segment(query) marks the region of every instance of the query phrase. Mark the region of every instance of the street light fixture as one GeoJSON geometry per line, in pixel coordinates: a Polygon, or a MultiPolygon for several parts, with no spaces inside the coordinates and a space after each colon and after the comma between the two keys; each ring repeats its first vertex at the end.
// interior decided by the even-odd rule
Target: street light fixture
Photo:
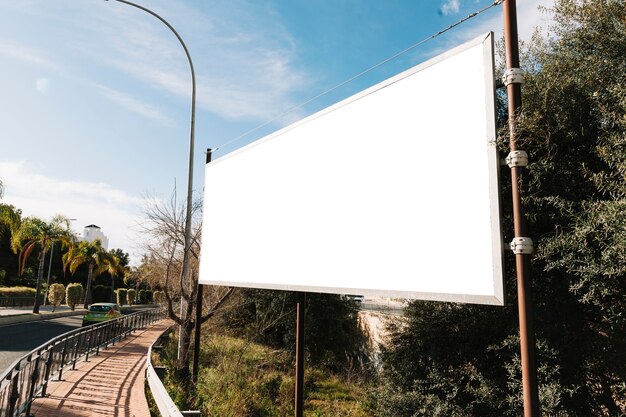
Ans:
{"type": "Polygon", "coordinates": [[[163,18],[154,12],[142,6],[126,0],[115,0],[115,1],[129,5],[146,12],[157,18],[169,28],[174,34],[183,48],[189,64],[191,73],[192,85],[191,115],[190,122],[189,160],[188,163],[188,182],[184,239],[183,265],[182,266],[181,276],[183,281],[188,277],[190,260],[189,257],[191,242],[191,227],[192,205],[193,173],[194,151],[195,110],[196,94],[196,84],[195,73],[191,57],[187,48],[184,42],[176,30],[163,18]]]}

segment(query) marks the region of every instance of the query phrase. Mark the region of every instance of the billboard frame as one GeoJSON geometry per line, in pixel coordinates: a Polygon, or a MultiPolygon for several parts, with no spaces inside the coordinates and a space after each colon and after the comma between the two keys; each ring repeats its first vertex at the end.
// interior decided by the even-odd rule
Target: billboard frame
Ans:
{"type": "MultiPolygon", "coordinates": [[[[503,262],[504,250],[501,228],[502,221],[499,186],[499,176],[500,162],[496,144],[495,104],[494,45],[493,32],[489,32],[405,71],[299,121],[213,161],[210,165],[217,164],[251,148],[260,145],[313,120],[321,117],[423,70],[478,45],[483,45],[483,59],[485,79],[485,113],[487,130],[484,145],[488,153],[489,193],[489,205],[490,209],[493,295],[481,295],[378,289],[372,288],[368,289],[344,287],[325,287],[319,286],[232,281],[202,280],[202,266],[201,269],[200,282],[205,285],[220,285],[253,288],[308,292],[322,292],[340,294],[353,294],[400,297],[426,300],[498,305],[505,305],[503,262]]],[[[211,232],[208,222],[204,223],[206,234],[211,232]]],[[[471,245],[471,237],[461,237],[469,239],[471,245]]],[[[206,204],[211,203],[205,198],[206,204]]],[[[453,241],[450,246],[453,251],[453,241]]]]}

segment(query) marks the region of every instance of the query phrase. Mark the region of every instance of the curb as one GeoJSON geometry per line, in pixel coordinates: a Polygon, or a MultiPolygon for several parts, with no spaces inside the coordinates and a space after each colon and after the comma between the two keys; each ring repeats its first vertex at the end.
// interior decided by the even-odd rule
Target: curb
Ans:
{"type": "Polygon", "coordinates": [[[0,326],[10,325],[19,323],[35,321],[40,321],[58,318],[63,317],[79,315],[84,315],[85,313],[82,309],[80,310],[54,313],[40,314],[29,313],[23,314],[0,317],[0,326]]]}

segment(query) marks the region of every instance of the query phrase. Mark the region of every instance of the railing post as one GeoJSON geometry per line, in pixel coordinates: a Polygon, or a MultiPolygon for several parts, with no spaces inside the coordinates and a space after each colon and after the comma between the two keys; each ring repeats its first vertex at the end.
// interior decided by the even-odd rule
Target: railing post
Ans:
{"type": "Polygon", "coordinates": [[[44,376],[44,382],[42,390],[42,396],[46,396],[47,387],[53,360],[53,347],[55,346],[53,346],[49,348],[48,352],[48,356],[46,362],[46,366],[44,376]]]}
{"type": "Polygon", "coordinates": [[[117,321],[114,321],[112,324],[112,339],[111,337],[112,342],[112,346],[115,346],[117,334],[117,321]]]}
{"type": "Polygon", "coordinates": [[[89,354],[91,347],[91,335],[87,335],[86,346],[85,362],[89,362],[88,357],[89,359],[89,354]]]}
{"type": "Polygon", "coordinates": [[[94,330],[96,333],[96,334],[94,338],[96,340],[95,345],[96,350],[95,355],[98,356],[99,354],[99,348],[101,341],[102,336],[101,331],[101,329],[96,330],[98,331],[94,330]]]}
{"type": "Polygon", "coordinates": [[[80,340],[82,336],[82,334],[79,334],[76,341],[74,349],[74,354],[73,359],[72,370],[75,370],[76,364],[77,359],[78,355],[80,340]]]}
{"type": "Polygon", "coordinates": [[[27,406],[25,415],[30,416],[31,405],[33,399],[36,382],[39,377],[39,368],[40,356],[38,355],[35,360],[34,368],[33,372],[31,376],[31,384],[27,401],[27,406]]]}
{"type": "Polygon", "coordinates": [[[19,397],[19,387],[18,385],[20,369],[18,364],[12,372],[16,372],[13,377],[11,393],[9,397],[9,405],[8,410],[7,417],[12,417],[14,416],[16,404],[19,397]]]}
{"type": "Polygon", "coordinates": [[[66,339],[63,346],[61,353],[61,359],[59,371],[58,381],[62,381],[62,377],[63,369],[65,365],[65,356],[67,352],[67,348],[68,340],[66,339]]]}

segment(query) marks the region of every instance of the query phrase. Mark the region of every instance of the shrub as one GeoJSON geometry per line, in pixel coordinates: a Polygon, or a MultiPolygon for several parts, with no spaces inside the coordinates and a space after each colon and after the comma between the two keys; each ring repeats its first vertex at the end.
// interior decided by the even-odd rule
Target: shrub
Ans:
{"type": "Polygon", "coordinates": [[[75,308],[75,305],[80,303],[84,295],[84,289],[80,283],[72,283],[67,286],[66,291],[66,304],[70,307],[73,312],[75,308]]]}
{"type": "Polygon", "coordinates": [[[94,303],[99,302],[110,302],[112,299],[112,291],[110,286],[96,285],[92,291],[92,299],[94,303]]]}
{"type": "Polygon", "coordinates": [[[165,293],[162,291],[158,291],[158,290],[153,292],[153,298],[155,303],[160,304],[164,304],[165,302],[165,293]]]}
{"type": "Polygon", "coordinates": [[[135,304],[136,300],[136,297],[137,293],[135,289],[128,289],[127,292],[127,299],[128,305],[132,305],[135,304]]]}
{"type": "Polygon", "coordinates": [[[115,291],[117,296],[117,303],[121,306],[125,305],[127,300],[127,289],[121,288],[115,291]]]}
{"type": "Polygon", "coordinates": [[[139,291],[139,302],[142,304],[148,304],[152,303],[153,299],[153,294],[151,290],[143,290],[143,289],[139,291]]]}
{"type": "Polygon", "coordinates": [[[48,299],[50,303],[53,307],[53,313],[57,307],[61,304],[64,298],[65,294],[65,288],[63,284],[59,283],[55,283],[50,285],[48,292],[48,299]]]}
{"type": "Polygon", "coordinates": [[[35,297],[35,289],[28,287],[18,286],[16,287],[0,287],[0,297],[35,297]]]}

